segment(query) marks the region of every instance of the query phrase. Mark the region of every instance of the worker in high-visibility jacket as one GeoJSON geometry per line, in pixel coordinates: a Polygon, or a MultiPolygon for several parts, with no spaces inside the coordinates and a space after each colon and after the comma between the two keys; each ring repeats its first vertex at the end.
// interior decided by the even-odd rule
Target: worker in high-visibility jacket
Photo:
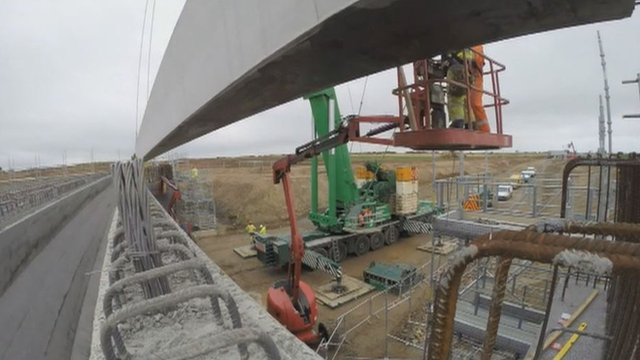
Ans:
{"type": "MultiPolygon", "coordinates": [[[[467,100],[468,88],[451,83],[448,84],[447,104],[447,108],[451,122],[451,127],[456,128],[472,128],[474,120],[473,113],[469,108],[467,100]]],[[[468,49],[464,49],[451,54],[450,53],[449,60],[450,63],[447,70],[447,80],[454,81],[461,84],[471,83],[473,78],[470,73],[465,74],[466,70],[469,69],[474,58],[473,53],[468,49]],[[467,65],[465,68],[465,61],[467,65]]]]}
{"type": "Polygon", "coordinates": [[[248,234],[252,234],[256,232],[256,227],[251,220],[248,224],[245,228],[245,230],[248,234]]]}
{"type": "Polygon", "coordinates": [[[266,235],[267,233],[267,229],[262,223],[259,227],[259,229],[258,233],[261,235],[266,235]]]}
{"type": "Polygon", "coordinates": [[[471,106],[475,120],[475,129],[486,133],[490,132],[490,127],[486,113],[483,104],[483,91],[478,91],[483,89],[483,82],[484,54],[482,45],[478,45],[473,47],[472,48],[474,57],[471,66],[472,80],[473,87],[479,89],[479,90],[471,89],[470,96],[470,100],[471,106]]]}
{"type": "Polygon", "coordinates": [[[245,231],[248,233],[250,242],[251,245],[255,245],[255,242],[254,235],[256,231],[256,227],[251,220],[248,224],[245,228],[245,231]]]}

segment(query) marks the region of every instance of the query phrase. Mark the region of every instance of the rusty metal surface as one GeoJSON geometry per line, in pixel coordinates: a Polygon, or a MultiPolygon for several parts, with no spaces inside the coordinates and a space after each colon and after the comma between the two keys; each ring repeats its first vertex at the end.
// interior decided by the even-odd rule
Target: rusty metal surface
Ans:
{"type": "MultiPolygon", "coordinates": [[[[497,271],[491,312],[487,321],[487,329],[482,358],[490,359],[500,316],[500,308],[504,295],[502,270],[508,272],[509,259],[522,259],[554,264],[554,275],[559,266],[577,266],[588,272],[612,276],[611,286],[607,295],[607,335],[612,339],[605,351],[607,360],[622,359],[637,359],[640,354],[640,235],[640,159],[634,154],[612,158],[575,159],[568,162],[563,172],[561,217],[565,217],[568,179],[574,168],[582,166],[608,168],[607,194],[611,179],[611,171],[614,170],[616,191],[614,219],[616,223],[605,222],[595,223],[588,222],[580,223],[564,219],[547,221],[529,227],[523,231],[504,231],[479,237],[471,245],[459,252],[442,274],[436,292],[433,323],[424,356],[430,359],[447,359],[450,355],[454,319],[460,280],[468,264],[477,259],[490,256],[499,256],[501,260],[497,271]],[[573,237],[553,233],[595,235],[595,238],[573,237]]],[[[539,352],[544,335],[544,325],[537,348],[539,352]]],[[[551,303],[549,299],[547,314],[551,303]]]]}
{"type": "Polygon", "coordinates": [[[504,231],[480,237],[469,246],[460,251],[457,256],[443,273],[436,291],[436,297],[434,321],[431,331],[426,357],[433,360],[440,359],[447,359],[450,354],[454,319],[459,286],[461,277],[468,264],[474,260],[489,256],[500,256],[517,258],[546,263],[557,263],[558,255],[569,250],[592,254],[594,259],[602,259],[610,262],[612,266],[611,271],[615,274],[631,273],[636,276],[640,271],[640,244],[625,242],[616,242],[526,231],[504,231]]]}
{"type": "Polygon", "coordinates": [[[481,356],[481,360],[490,360],[493,349],[495,347],[504,298],[509,270],[513,259],[509,257],[503,257],[499,259],[497,268],[494,276],[495,282],[492,295],[492,299],[487,320],[486,333],[483,345],[483,351],[481,356]]]}
{"type": "MultiPolygon", "coordinates": [[[[621,359],[637,359],[640,355],[638,348],[640,341],[640,278],[635,274],[622,274],[613,277],[612,288],[608,298],[607,321],[607,330],[612,339],[606,352],[608,360],[621,359]]],[[[629,164],[622,164],[617,167],[617,190],[615,214],[615,221],[626,224],[615,224],[622,225],[628,228],[640,225],[628,223],[640,223],[640,207],[638,203],[640,198],[640,167],[629,164]]],[[[623,239],[629,242],[640,243],[640,236],[631,236],[623,239]]],[[[616,237],[616,241],[620,241],[621,237],[616,237]]]]}
{"type": "Polygon", "coordinates": [[[584,224],[569,222],[565,228],[565,232],[570,233],[574,233],[594,235],[609,235],[614,236],[619,240],[623,239],[627,241],[636,242],[639,237],[640,239],[640,224],[624,223],[598,223],[590,224],[588,223],[584,224]]]}
{"type": "MultiPolygon", "coordinates": [[[[614,223],[598,222],[581,222],[562,219],[548,219],[538,223],[527,227],[527,230],[549,233],[558,233],[612,236],[619,240],[624,240],[632,242],[639,242],[633,239],[640,239],[640,224],[619,222],[614,223]]],[[[622,205],[624,202],[620,202],[622,205]]]]}
{"type": "Polygon", "coordinates": [[[462,129],[428,129],[427,130],[396,132],[394,135],[394,145],[408,147],[417,150],[484,150],[495,149],[512,146],[512,138],[510,135],[487,133],[462,129]]]}

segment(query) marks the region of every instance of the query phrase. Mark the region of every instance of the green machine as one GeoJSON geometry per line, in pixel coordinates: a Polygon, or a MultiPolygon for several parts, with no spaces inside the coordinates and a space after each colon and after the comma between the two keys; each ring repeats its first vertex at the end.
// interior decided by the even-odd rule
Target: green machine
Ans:
{"type": "MultiPolygon", "coordinates": [[[[352,227],[357,221],[357,215],[365,208],[371,208],[375,215],[369,222],[368,226],[375,226],[391,219],[391,212],[389,206],[389,199],[395,192],[395,175],[393,171],[383,171],[378,163],[367,163],[367,169],[376,175],[376,179],[368,182],[359,190],[356,185],[347,145],[341,144],[332,149],[322,151],[321,155],[325,166],[328,183],[328,206],[326,210],[321,212],[318,207],[318,157],[311,158],[311,209],[308,217],[320,231],[336,234],[343,233],[346,227],[352,227]]],[[[337,102],[334,88],[329,88],[304,97],[310,101],[314,122],[314,132],[316,139],[322,139],[341,126],[342,119],[337,102]],[[333,106],[333,116],[329,115],[333,106]]]]}
{"type": "MultiPolygon", "coordinates": [[[[343,120],[338,107],[335,90],[330,88],[305,96],[311,106],[315,139],[295,149],[295,153],[286,157],[295,164],[306,158],[311,160],[310,179],[311,196],[309,218],[317,229],[302,235],[305,248],[303,262],[307,267],[326,271],[337,277],[341,276],[340,262],[346,258],[347,254],[360,255],[394,243],[403,235],[410,233],[427,233],[431,231],[431,217],[439,211],[429,202],[419,200],[416,213],[399,215],[394,214],[392,208],[396,194],[396,184],[395,171],[386,171],[376,162],[367,162],[366,169],[375,176],[357,188],[347,144],[349,139],[347,134],[349,118],[343,120]],[[328,185],[327,209],[319,209],[319,169],[321,160],[325,169],[328,185]]],[[[282,267],[288,263],[290,238],[286,236],[254,236],[258,259],[269,266],[282,267]]]]}
{"type": "Polygon", "coordinates": [[[372,262],[367,269],[363,270],[363,278],[365,282],[371,284],[379,290],[385,290],[390,288],[395,292],[403,292],[418,284],[418,283],[422,278],[418,272],[416,267],[412,265],[399,263],[395,264],[372,262]]]}

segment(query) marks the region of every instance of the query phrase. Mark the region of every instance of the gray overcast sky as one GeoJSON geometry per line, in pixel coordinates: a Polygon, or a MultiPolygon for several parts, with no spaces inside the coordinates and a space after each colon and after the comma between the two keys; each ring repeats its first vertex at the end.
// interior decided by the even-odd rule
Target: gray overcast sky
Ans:
{"type": "MultiPolygon", "coordinates": [[[[145,8],[145,0],[92,1],[0,0],[0,166],[21,168],[33,166],[38,156],[42,165],[61,164],[65,153],[68,163],[90,161],[92,151],[96,160],[111,160],[129,157],[133,150],[136,115],[136,90],[141,31],[145,8]]],[[[640,121],[620,119],[623,113],[640,112],[637,87],[621,84],[621,80],[634,78],[640,70],[640,16],[637,10],[630,19],[538,34],[490,44],[484,49],[488,55],[508,66],[501,80],[503,93],[512,102],[504,110],[504,128],[514,139],[514,150],[560,149],[572,140],[579,151],[595,150],[597,146],[598,95],[603,87],[595,30],[600,30],[604,41],[612,100],[614,151],[639,151],[638,140],[640,121]]],[[[196,157],[280,153],[286,153],[310,138],[310,112],[305,101],[296,100],[234,124],[175,149],[173,155],[196,157]],[[272,130],[277,126],[283,133],[275,134],[272,130]],[[257,134],[270,133],[268,140],[257,134]]],[[[142,118],[147,95],[147,72],[154,78],[164,50],[185,0],[160,0],[155,5],[151,53],[149,62],[149,32],[145,34],[138,118],[142,118]]],[[[391,70],[368,76],[362,114],[392,114],[397,107],[389,89],[395,86],[395,75],[391,70]]],[[[357,113],[366,80],[359,79],[337,87],[342,114],[357,113]]],[[[354,144],[353,150],[370,150],[354,144]]],[[[150,2],[147,29],[152,15],[150,2]]]]}

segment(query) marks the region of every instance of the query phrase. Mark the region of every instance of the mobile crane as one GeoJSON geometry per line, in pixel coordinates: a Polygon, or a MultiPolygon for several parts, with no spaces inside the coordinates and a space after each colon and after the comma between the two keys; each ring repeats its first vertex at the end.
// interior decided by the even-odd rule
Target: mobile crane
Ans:
{"type": "MultiPolygon", "coordinates": [[[[326,271],[339,281],[341,274],[340,262],[346,258],[347,254],[362,255],[370,250],[376,250],[385,245],[391,245],[406,233],[427,233],[431,230],[430,217],[438,211],[429,201],[417,201],[416,211],[409,213],[397,214],[391,205],[396,192],[395,172],[385,170],[376,163],[367,163],[367,171],[375,176],[359,188],[356,184],[346,142],[375,139],[376,135],[394,128],[395,124],[386,123],[364,134],[360,134],[361,117],[348,117],[343,120],[340,116],[334,89],[330,87],[307,97],[311,105],[317,138],[297,148],[295,154],[278,161],[273,167],[281,166],[288,158],[291,165],[305,159],[311,159],[311,206],[309,218],[316,227],[315,231],[301,235],[306,252],[302,262],[309,267],[326,271]],[[325,211],[319,210],[318,179],[318,156],[322,156],[328,182],[328,205],[325,211]],[[363,220],[362,213],[369,214],[363,220]]],[[[291,257],[289,253],[291,238],[255,235],[255,243],[258,259],[270,267],[286,267],[291,257]]],[[[374,119],[388,122],[391,116],[381,116],[374,119]]]]}

